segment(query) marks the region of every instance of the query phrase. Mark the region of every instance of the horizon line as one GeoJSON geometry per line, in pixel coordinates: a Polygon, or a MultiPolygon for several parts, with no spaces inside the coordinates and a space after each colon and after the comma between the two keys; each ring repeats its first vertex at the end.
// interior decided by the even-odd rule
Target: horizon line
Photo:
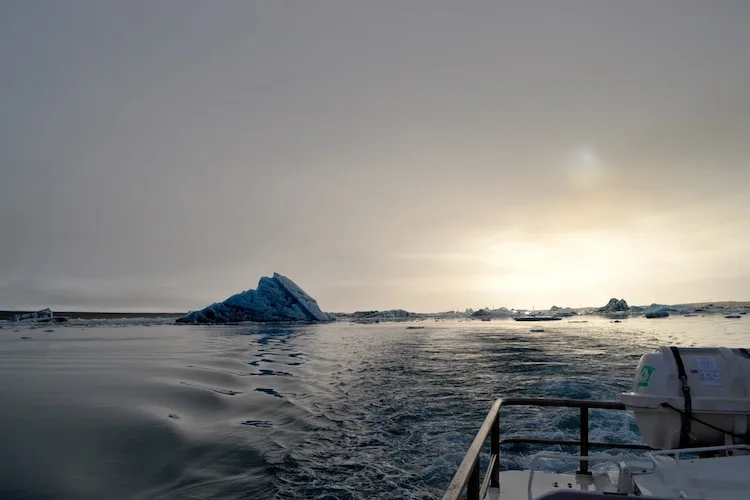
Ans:
{"type": "MultiPolygon", "coordinates": [[[[88,310],[72,309],[70,310],[49,308],[55,313],[66,314],[125,314],[132,315],[136,314],[155,315],[168,315],[185,314],[190,312],[190,310],[175,310],[171,311],[167,310],[158,311],[134,310],[111,310],[96,309],[88,310]]],[[[693,306],[697,307],[709,305],[728,306],[735,305],[743,307],[750,307],[750,300],[721,300],[719,301],[702,301],[678,303],[672,304],[655,302],[648,305],[628,305],[631,307],[647,307],[655,304],[669,306],[693,306]]],[[[463,312],[469,309],[475,311],[485,309],[483,306],[479,308],[452,309],[440,311],[424,312],[410,311],[401,308],[379,309],[359,309],[351,312],[335,311],[325,311],[334,314],[352,314],[357,312],[376,311],[384,311],[401,309],[414,314],[438,314],[452,312],[463,312]]],[[[15,309],[0,310],[0,316],[12,314],[25,313],[38,311],[46,307],[39,308],[15,309]]],[[[488,310],[495,310],[503,308],[511,310],[524,311],[532,310],[543,311],[551,310],[554,305],[547,308],[537,309],[499,307],[488,310]]],[[[556,306],[562,309],[578,310],[593,309],[597,309],[604,306],[590,306],[570,307],[556,306]]]]}

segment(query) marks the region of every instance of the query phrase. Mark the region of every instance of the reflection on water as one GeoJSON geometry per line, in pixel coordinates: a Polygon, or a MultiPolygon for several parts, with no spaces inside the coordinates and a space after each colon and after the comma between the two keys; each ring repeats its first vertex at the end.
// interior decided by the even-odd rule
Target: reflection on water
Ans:
{"type": "MultiPolygon", "coordinates": [[[[90,328],[56,326],[50,331],[39,329],[0,329],[0,443],[6,460],[0,462],[0,498],[124,498],[433,498],[440,495],[464,454],[493,399],[501,395],[591,398],[613,398],[629,387],[639,355],[659,345],[720,345],[748,347],[750,323],[714,317],[656,320],[635,319],[616,323],[590,317],[588,323],[561,322],[544,326],[545,333],[529,333],[529,326],[511,321],[453,323],[424,321],[425,329],[407,330],[405,324],[296,326],[292,327],[99,326],[90,328]]],[[[527,409],[513,409],[513,417],[505,420],[509,432],[532,431],[539,435],[576,436],[575,421],[566,411],[550,415],[527,409]]],[[[637,440],[637,429],[629,415],[593,414],[592,440],[637,440]]],[[[527,459],[523,454],[509,459],[510,467],[523,466],[527,459]]]]}

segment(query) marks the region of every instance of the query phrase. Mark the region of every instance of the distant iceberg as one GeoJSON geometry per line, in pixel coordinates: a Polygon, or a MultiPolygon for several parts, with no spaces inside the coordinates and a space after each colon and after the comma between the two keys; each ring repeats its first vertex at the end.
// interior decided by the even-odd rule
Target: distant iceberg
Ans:
{"type": "Polygon", "coordinates": [[[550,313],[556,316],[563,317],[570,317],[575,315],[578,313],[570,307],[560,307],[553,305],[550,309],[550,313]]]}
{"type": "Polygon", "coordinates": [[[610,317],[617,318],[627,317],[628,312],[632,310],[624,299],[611,298],[608,303],[604,306],[597,309],[597,313],[610,317]]]}
{"type": "Polygon", "coordinates": [[[415,318],[415,314],[401,309],[378,311],[357,311],[348,316],[350,317],[351,321],[358,323],[373,323],[399,321],[407,321],[415,318]]]}
{"type": "Polygon", "coordinates": [[[666,308],[662,308],[660,309],[650,310],[645,312],[644,314],[645,318],[649,319],[660,318],[668,317],[669,316],[669,312],[666,308]]]}
{"type": "Polygon", "coordinates": [[[504,307],[497,309],[481,309],[471,313],[469,317],[473,319],[482,319],[482,320],[498,318],[508,318],[513,316],[513,312],[508,309],[504,307]]]}
{"type": "Polygon", "coordinates": [[[178,319],[177,323],[230,323],[250,321],[257,322],[281,322],[292,321],[315,322],[326,322],[334,320],[332,316],[321,311],[316,301],[306,293],[290,279],[275,272],[273,277],[261,277],[257,289],[245,291],[232,296],[222,302],[213,304],[199,311],[193,311],[178,319]]]}

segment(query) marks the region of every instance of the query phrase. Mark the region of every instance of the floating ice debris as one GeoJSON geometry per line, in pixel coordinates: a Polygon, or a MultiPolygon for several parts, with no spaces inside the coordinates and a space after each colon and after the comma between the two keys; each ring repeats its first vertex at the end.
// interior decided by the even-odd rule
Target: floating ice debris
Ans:
{"type": "Polygon", "coordinates": [[[262,392],[273,396],[279,398],[284,398],[278,392],[273,389],[267,388],[256,388],[255,391],[260,392],[262,392]]]}
{"type": "Polygon", "coordinates": [[[272,423],[268,421],[256,420],[248,420],[241,422],[241,425],[251,426],[255,427],[268,428],[272,427],[272,423]]]}
{"type": "Polygon", "coordinates": [[[262,369],[257,373],[251,373],[248,375],[255,376],[292,376],[290,373],[279,371],[268,369],[262,369]]]}
{"type": "Polygon", "coordinates": [[[543,329],[531,329],[530,332],[535,333],[542,333],[546,331],[543,329]]]}
{"type": "Polygon", "coordinates": [[[56,331],[52,329],[51,329],[47,329],[43,331],[46,333],[52,333],[56,331]]]}
{"type": "Polygon", "coordinates": [[[20,339],[25,340],[31,340],[31,337],[26,336],[22,336],[21,338],[20,336],[20,339]]]}
{"type": "Polygon", "coordinates": [[[421,326],[409,326],[405,328],[408,329],[414,330],[418,329],[424,329],[427,327],[421,326]]]}
{"type": "Polygon", "coordinates": [[[292,281],[284,276],[274,272],[273,277],[264,277],[260,279],[257,289],[244,291],[230,297],[223,302],[213,304],[199,311],[191,312],[176,321],[180,323],[232,323],[248,321],[261,322],[281,322],[290,321],[323,322],[333,321],[333,317],[321,311],[316,301],[306,293],[292,281]]]}

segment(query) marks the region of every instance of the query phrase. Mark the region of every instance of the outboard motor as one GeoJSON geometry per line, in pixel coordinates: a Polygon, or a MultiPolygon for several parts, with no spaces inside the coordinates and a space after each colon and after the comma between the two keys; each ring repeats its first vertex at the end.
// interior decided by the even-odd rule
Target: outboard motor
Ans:
{"type": "Polygon", "coordinates": [[[661,449],[668,449],[719,446],[735,444],[750,444],[750,354],[747,349],[659,347],[655,353],[644,354],[640,359],[631,392],[623,393],[621,399],[625,406],[634,412],[642,437],[650,447],[661,449]]]}

